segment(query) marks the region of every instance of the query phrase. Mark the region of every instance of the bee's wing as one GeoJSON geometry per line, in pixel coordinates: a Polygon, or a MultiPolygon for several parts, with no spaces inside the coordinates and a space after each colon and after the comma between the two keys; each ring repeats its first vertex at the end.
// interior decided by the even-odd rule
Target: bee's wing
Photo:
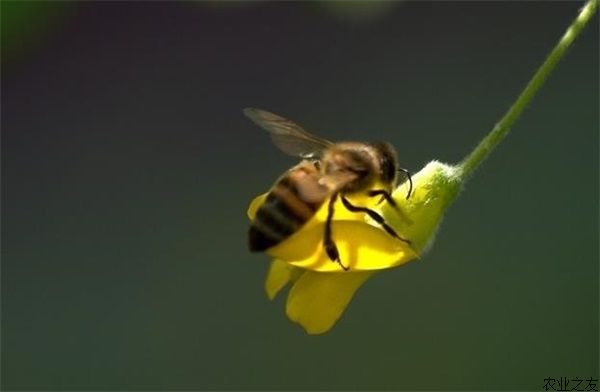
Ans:
{"type": "Polygon", "coordinates": [[[318,159],[321,152],[331,146],[332,142],[326,140],[316,136],[308,132],[298,125],[293,122],[268,111],[252,108],[246,108],[242,112],[259,126],[269,132],[271,138],[275,145],[283,151],[288,154],[308,159],[318,159]]]}

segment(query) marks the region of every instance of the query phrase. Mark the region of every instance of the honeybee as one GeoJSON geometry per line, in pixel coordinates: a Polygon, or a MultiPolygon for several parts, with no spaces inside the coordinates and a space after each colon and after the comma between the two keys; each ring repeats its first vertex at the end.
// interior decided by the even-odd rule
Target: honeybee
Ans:
{"type": "Polygon", "coordinates": [[[274,144],[285,153],[302,158],[301,162],[283,174],[275,183],[267,195],[265,201],[257,211],[248,233],[249,251],[256,252],[264,251],[278,244],[300,229],[317,211],[327,200],[328,210],[323,237],[323,245],[330,260],[339,264],[342,269],[349,270],[342,261],[332,235],[332,224],[335,202],[340,198],[345,208],[352,212],[367,214],[389,234],[399,240],[410,244],[410,240],[400,236],[388,225],[380,214],[368,208],[354,205],[346,196],[363,192],[370,197],[379,197],[398,209],[390,194],[397,184],[399,171],[405,173],[410,185],[406,197],[409,198],[412,190],[412,180],[408,171],[399,167],[395,149],[387,142],[366,143],[362,142],[344,142],[334,143],[314,135],[293,122],[263,109],[247,108],[242,111],[256,124],[268,132],[274,144]],[[373,189],[377,183],[383,189],[373,189]]]}

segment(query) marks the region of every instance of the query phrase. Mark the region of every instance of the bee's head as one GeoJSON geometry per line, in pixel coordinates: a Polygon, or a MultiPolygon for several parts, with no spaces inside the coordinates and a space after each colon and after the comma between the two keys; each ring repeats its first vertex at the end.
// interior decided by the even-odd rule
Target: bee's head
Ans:
{"type": "Polygon", "coordinates": [[[383,184],[388,184],[392,187],[395,187],[397,182],[398,162],[396,151],[390,143],[384,142],[372,143],[372,147],[377,151],[379,167],[379,173],[380,179],[383,184]]]}

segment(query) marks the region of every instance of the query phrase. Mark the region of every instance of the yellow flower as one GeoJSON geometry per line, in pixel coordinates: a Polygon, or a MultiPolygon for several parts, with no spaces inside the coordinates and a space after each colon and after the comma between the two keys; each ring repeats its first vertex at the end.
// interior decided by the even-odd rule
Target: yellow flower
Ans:
{"type": "MultiPolygon", "coordinates": [[[[380,226],[373,222],[363,213],[355,213],[348,211],[339,199],[335,205],[334,220],[332,224],[332,232],[343,264],[353,271],[373,270],[389,268],[406,262],[418,256],[408,243],[397,240],[382,230],[380,226]]],[[[325,222],[327,215],[327,202],[317,212],[301,229],[279,244],[267,250],[268,255],[286,262],[293,266],[320,272],[343,272],[339,264],[332,262],[328,257],[322,245],[325,222]]],[[[365,196],[347,196],[356,205],[368,207],[374,210],[380,210],[376,198],[369,198],[365,196]]],[[[264,201],[267,194],[263,194],[252,201],[247,214],[252,220],[256,211],[264,201]]]]}
{"type": "MultiPolygon", "coordinates": [[[[356,291],[367,279],[379,270],[398,266],[418,257],[432,244],[435,233],[447,208],[455,199],[462,185],[506,136],[515,122],[561,58],[598,9],[598,0],[588,0],[577,17],[506,113],[494,127],[468,155],[456,167],[432,161],[413,177],[415,191],[409,200],[405,200],[406,184],[393,191],[392,196],[400,208],[401,213],[385,203],[378,205],[372,199],[352,200],[354,204],[368,207],[379,212],[396,232],[411,241],[411,246],[392,237],[363,215],[351,213],[338,203],[335,207],[335,213],[332,225],[333,239],[338,246],[342,262],[349,267],[350,271],[343,271],[338,263],[329,262],[322,245],[322,238],[326,213],[323,208],[297,232],[278,245],[267,250],[268,254],[275,258],[270,267],[265,286],[268,296],[272,299],[287,283],[293,283],[288,296],[286,312],[290,319],[300,324],[309,334],[318,334],[328,331],[341,315],[356,291]]],[[[264,195],[258,197],[251,203],[248,213],[251,220],[264,199],[264,195]]]]}
{"type": "MultiPolygon", "coordinates": [[[[297,232],[279,244],[267,250],[267,254],[274,258],[268,273],[265,286],[269,298],[273,299],[278,292],[289,283],[294,283],[287,298],[286,313],[290,319],[298,323],[310,334],[318,334],[328,331],[340,317],[356,291],[377,270],[395,267],[417,258],[430,243],[446,208],[454,199],[460,187],[460,169],[434,161],[413,176],[414,192],[406,201],[407,183],[395,189],[392,195],[399,207],[399,211],[386,203],[378,203],[377,199],[359,195],[351,198],[353,204],[368,207],[382,214],[389,225],[398,233],[411,241],[410,245],[391,236],[365,214],[349,212],[338,200],[335,206],[334,219],[332,225],[333,238],[338,248],[342,262],[350,271],[344,271],[339,265],[328,258],[322,245],[322,241],[327,211],[327,203],[297,232]]],[[[266,195],[261,195],[252,201],[248,210],[249,219],[253,219],[256,211],[264,201],[266,195]]]]}

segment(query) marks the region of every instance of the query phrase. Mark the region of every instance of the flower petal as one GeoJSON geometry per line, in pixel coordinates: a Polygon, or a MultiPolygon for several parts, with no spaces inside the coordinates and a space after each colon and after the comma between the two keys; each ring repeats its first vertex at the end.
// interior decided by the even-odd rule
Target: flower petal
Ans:
{"type": "Polygon", "coordinates": [[[321,334],[332,328],[347,306],[356,291],[374,272],[365,271],[361,272],[329,273],[306,271],[293,286],[288,295],[286,313],[289,319],[301,325],[308,334],[321,334]]]}
{"type": "MultiPolygon", "coordinates": [[[[345,208],[339,199],[334,206],[334,219],[332,225],[333,239],[337,246],[342,264],[354,271],[375,270],[395,267],[418,257],[410,245],[389,235],[377,224],[368,220],[364,213],[354,213],[345,208]]],[[[291,264],[297,267],[323,272],[343,272],[341,266],[329,259],[322,245],[326,218],[328,213],[327,203],[324,203],[312,219],[307,222],[301,229],[279,244],[269,249],[266,253],[273,257],[291,264]]],[[[354,205],[376,208],[377,200],[361,195],[348,196],[354,205]]],[[[253,200],[248,209],[248,218],[253,219],[259,207],[263,204],[267,194],[262,194],[253,200]]]]}
{"type": "Polygon", "coordinates": [[[280,260],[275,259],[271,262],[265,283],[265,289],[270,300],[273,300],[279,291],[291,281],[295,282],[304,271],[280,260]]]}
{"type": "Polygon", "coordinates": [[[247,211],[247,215],[250,220],[253,220],[259,207],[263,204],[267,197],[268,193],[263,193],[252,200],[247,211]]]}
{"type": "MultiPolygon", "coordinates": [[[[359,271],[385,269],[403,264],[418,257],[408,244],[393,237],[380,228],[373,226],[362,221],[333,221],[332,226],[333,240],[337,246],[342,264],[352,271],[359,271]]],[[[267,250],[269,255],[301,268],[322,272],[344,272],[340,265],[331,261],[327,255],[323,246],[323,236],[325,224],[321,222],[312,222],[279,244],[267,250]]]]}

